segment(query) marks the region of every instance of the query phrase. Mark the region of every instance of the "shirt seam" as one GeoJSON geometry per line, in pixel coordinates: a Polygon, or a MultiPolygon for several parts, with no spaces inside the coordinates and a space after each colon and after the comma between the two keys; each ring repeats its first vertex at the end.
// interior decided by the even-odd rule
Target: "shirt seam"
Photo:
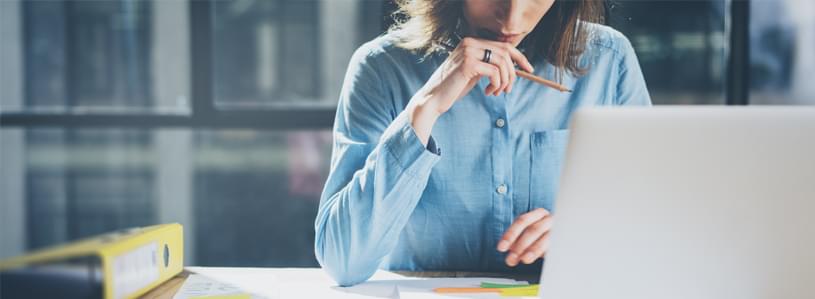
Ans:
{"type": "MultiPolygon", "coordinates": [[[[397,166],[399,167],[400,171],[401,172],[407,175],[411,178],[414,179],[419,179],[418,175],[408,169],[408,167],[403,166],[405,162],[401,159],[399,157],[391,146],[392,145],[388,144],[384,146],[386,150],[397,162],[397,166]]],[[[419,156],[417,159],[422,157],[421,156],[421,152],[419,156]]]]}

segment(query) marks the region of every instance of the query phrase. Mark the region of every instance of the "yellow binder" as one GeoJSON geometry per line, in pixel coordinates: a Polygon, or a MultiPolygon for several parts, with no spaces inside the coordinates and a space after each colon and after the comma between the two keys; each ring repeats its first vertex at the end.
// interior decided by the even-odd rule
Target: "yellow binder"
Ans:
{"type": "Polygon", "coordinates": [[[36,297],[131,298],[141,295],[181,272],[183,268],[183,230],[180,224],[174,223],[124,230],[45,249],[23,256],[0,261],[0,297],[5,298],[23,297],[28,298],[36,297]]]}

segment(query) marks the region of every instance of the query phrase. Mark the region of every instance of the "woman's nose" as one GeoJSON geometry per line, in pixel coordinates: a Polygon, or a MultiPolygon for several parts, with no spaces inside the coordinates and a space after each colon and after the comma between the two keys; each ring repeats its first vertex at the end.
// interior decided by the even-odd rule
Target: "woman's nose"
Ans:
{"type": "Polygon", "coordinates": [[[524,11],[524,1],[514,0],[505,0],[501,2],[496,10],[496,19],[501,26],[501,34],[508,35],[517,34],[521,31],[524,11]]]}

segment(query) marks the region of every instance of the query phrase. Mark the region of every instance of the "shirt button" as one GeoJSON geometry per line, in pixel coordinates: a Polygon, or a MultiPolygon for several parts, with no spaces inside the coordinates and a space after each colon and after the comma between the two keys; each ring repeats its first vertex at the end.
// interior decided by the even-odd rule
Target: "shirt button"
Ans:
{"type": "Polygon", "coordinates": [[[505,125],[505,120],[502,118],[498,118],[495,123],[496,127],[501,128],[503,128],[505,125]]]}
{"type": "Polygon", "coordinates": [[[507,186],[504,184],[502,184],[498,186],[496,190],[498,194],[505,194],[507,191],[507,186]]]}

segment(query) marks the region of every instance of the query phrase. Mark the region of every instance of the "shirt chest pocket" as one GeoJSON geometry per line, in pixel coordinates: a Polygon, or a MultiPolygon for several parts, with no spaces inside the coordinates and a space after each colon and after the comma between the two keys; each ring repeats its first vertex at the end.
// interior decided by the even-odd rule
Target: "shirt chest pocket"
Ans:
{"type": "Polygon", "coordinates": [[[538,208],[543,208],[549,211],[553,211],[554,203],[557,192],[562,166],[569,137],[569,130],[549,130],[547,131],[535,132],[530,135],[530,153],[531,163],[529,177],[529,211],[538,208]]]}

